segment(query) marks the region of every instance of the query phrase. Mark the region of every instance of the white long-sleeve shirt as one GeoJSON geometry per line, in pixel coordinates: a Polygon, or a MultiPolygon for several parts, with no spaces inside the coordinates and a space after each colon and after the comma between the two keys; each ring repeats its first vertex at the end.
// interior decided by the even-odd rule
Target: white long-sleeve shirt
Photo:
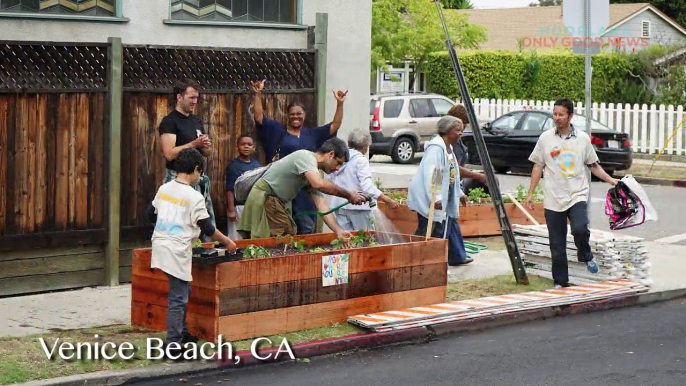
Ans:
{"type": "MultiPolygon", "coordinates": [[[[350,148],[349,153],[349,161],[341,167],[339,171],[331,175],[330,180],[333,183],[347,190],[358,191],[366,193],[376,199],[383,194],[374,184],[368,159],[363,154],[356,150],[350,148]]],[[[350,204],[342,208],[348,210],[370,210],[369,203],[361,205],[354,205],[350,204]]],[[[348,201],[343,198],[332,196],[330,201],[331,209],[348,201]]]]}

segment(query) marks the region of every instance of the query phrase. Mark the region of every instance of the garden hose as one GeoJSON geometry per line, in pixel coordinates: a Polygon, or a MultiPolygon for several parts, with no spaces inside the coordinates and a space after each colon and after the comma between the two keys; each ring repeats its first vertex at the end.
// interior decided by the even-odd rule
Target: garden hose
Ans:
{"type": "MultiPolygon", "coordinates": [[[[320,216],[324,216],[339,210],[343,207],[351,203],[348,201],[333,208],[326,212],[319,212],[315,210],[311,211],[306,211],[298,213],[297,215],[293,217],[294,220],[300,217],[305,215],[314,214],[320,216]]],[[[367,202],[370,202],[370,207],[374,207],[377,203],[371,199],[373,198],[369,195],[364,193],[358,193],[362,196],[366,198],[367,202]]]]}
{"type": "Polygon", "coordinates": [[[484,244],[472,243],[473,242],[464,241],[464,243],[465,249],[468,255],[473,254],[477,254],[481,251],[489,249],[488,248],[488,246],[484,244]]]}
{"type": "Polygon", "coordinates": [[[311,211],[307,211],[301,212],[292,218],[294,219],[294,220],[302,216],[307,215],[314,214],[320,216],[324,216],[336,211],[349,204],[350,204],[350,202],[346,202],[326,212],[319,212],[315,210],[311,211]]]}

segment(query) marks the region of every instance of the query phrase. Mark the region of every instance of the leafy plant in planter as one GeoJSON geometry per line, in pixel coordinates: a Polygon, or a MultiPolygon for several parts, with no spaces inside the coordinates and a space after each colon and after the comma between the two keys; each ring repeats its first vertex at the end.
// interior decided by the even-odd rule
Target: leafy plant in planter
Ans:
{"type": "Polygon", "coordinates": [[[309,252],[312,253],[316,253],[329,251],[327,249],[320,247],[316,247],[318,248],[310,249],[309,252]]]}
{"type": "MultiPolygon", "coordinates": [[[[523,185],[519,185],[516,189],[515,199],[519,202],[523,204],[526,200],[528,195],[528,189],[523,185]]],[[[543,189],[538,185],[534,191],[533,198],[533,202],[543,202],[543,189]]]]}
{"type": "Polygon", "coordinates": [[[469,191],[468,196],[470,202],[475,203],[481,204],[482,203],[488,199],[490,199],[490,195],[486,194],[483,188],[474,188],[469,191]]]}
{"type": "Polygon", "coordinates": [[[271,257],[271,255],[268,250],[267,251],[264,247],[253,245],[255,244],[250,244],[252,245],[247,246],[244,251],[244,258],[247,259],[253,259],[260,258],[271,257]]]}
{"type": "Polygon", "coordinates": [[[372,234],[361,229],[356,236],[353,236],[346,240],[347,239],[340,238],[333,240],[330,244],[334,250],[346,249],[359,248],[364,247],[366,243],[368,247],[380,245],[372,234]]]}
{"type": "Polygon", "coordinates": [[[289,246],[301,253],[305,251],[305,240],[296,241],[292,236],[288,235],[284,236],[277,236],[275,240],[278,243],[283,240],[284,250],[284,254],[286,253],[289,246]]]}

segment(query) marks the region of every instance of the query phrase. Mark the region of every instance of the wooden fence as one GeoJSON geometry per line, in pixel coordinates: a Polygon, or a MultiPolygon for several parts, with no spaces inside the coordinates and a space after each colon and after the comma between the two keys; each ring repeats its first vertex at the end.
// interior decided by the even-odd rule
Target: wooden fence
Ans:
{"type": "Polygon", "coordinates": [[[36,241],[36,234],[43,234],[81,230],[98,230],[88,235],[102,238],[104,223],[105,172],[104,163],[104,125],[105,93],[73,93],[69,94],[43,93],[39,94],[0,94],[0,179],[3,183],[0,192],[0,232],[3,236],[3,250],[20,249],[36,241]],[[15,236],[16,243],[9,241],[11,236],[15,236]]]}
{"type": "MultiPolygon", "coordinates": [[[[126,242],[138,241],[149,239],[150,228],[146,223],[144,212],[151,202],[166,173],[164,160],[160,153],[158,128],[161,120],[173,109],[171,96],[163,94],[126,92],[124,96],[122,152],[121,166],[122,170],[122,184],[121,209],[122,240],[126,242]]],[[[201,119],[213,143],[213,154],[208,158],[207,173],[211,181],[211,195],[218,227],[224,232],[227,222],[227,208],[225,188],[225,172],[228,165],[237,155],[236,140],[243,133],[252,135],[258,144],[257,135],[252,115],[253,96],[249,94],[206,94],[199,101],[197,114],[201,119]]],[[[299,94],[290,93],[286,94],[266,94],[263,101],[266,115],[277,120],[286,121],[286,106],[294,100],[298,100],[305,105],[307,111],[316,112],[316,95],[312,93],[299,94]]],[[[316,125],[316,114],[307,115],[306,125],[316,125]]],[[[260,146],[256,157],[264,164],[265,160],[264,153],[260,146]]]]}
{"type": "Polygon", "coordinates": [[[148,245],[151,227],[146,224],[143,214],[164,178],[165,163],[159,148],[158,124],[172,109],[171,89],[175,81],[182,78],[192,78],[203,88],[198,113],[212,138],[214,151],[208,162],[208,174],[212,182],[212,197],[219,227],[226,227],[225,168],[236,155],[235,139],[242,133],[249,133],[257,138],[251,113],[252,96],[248,93],[249,81],[269,77],[271,89],[266,90],[266,114],[278,120],[285,119],[284,107],[294,99],[304,103],[309,113],[306,124],[316,124],[316,56],[314,50],[241,50],[181,47],[122,46],[119,39],[106,44],[0,42],[0,297],[105,284],[131,281],[131,250],[148,245]],[[110,211],[110,195],[121,205],[118,211],[110,211]],[[122,74],[119,85],[112,74],[122,74]],[[121,141],[121,148],[113,145],[114,138],[121,141]]]}

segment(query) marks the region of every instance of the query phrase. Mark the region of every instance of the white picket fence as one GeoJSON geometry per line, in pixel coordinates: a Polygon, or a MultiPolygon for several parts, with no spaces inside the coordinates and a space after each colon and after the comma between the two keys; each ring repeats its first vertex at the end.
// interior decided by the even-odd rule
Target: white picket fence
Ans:
{"type": "MultiPolygon", "coordinates": [[[[657,154],[664,146],[667,141],[684,117],[684,106],[635,104],[592,103],[592,118],[618,131],[629,134],[633,150],[640,153],[657,154]]],[[[540,101],[488,99],[475,99],[473,103],[477,114],[481,120],[492,120],[511,111],[526,109],[538,109],[548,111],[553,109],[554,101],[540,101]]],[[[686,146],[685,123],[668,143],[663,154],[674,155],[686,155],[686,146]]],[[[585,115],[584,103],[579,102],[576,106],[575,110],[578,114],[585,115]]]]}

